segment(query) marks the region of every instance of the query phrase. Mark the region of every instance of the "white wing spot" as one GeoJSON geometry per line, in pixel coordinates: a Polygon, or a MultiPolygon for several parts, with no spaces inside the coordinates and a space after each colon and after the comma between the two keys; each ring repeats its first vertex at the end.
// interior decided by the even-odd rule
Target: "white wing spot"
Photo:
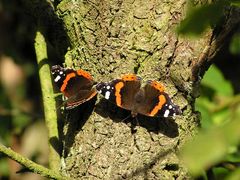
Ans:
{"type": "Polygon", "coordinates": [[[105,88],[110,89],[111,87],[109,85],[105,88]]]}
{"type": "Polygon", "coordinates": [[[63,74],[63,71],[60,71],[59,74],[63,74]]]}
{"type": "Polygon", "coordinates": [[[58,75],[54,80],[54,82],[58,82],[61,78],[62,77],[58,75]]]}
{"type": "Polygon", "coordinates": [[[105,99],[109,99],[110,95],[110,91],[106,91],[105,95],[105,99]]]}
{"type": "Polygon", "coordinates": [[[164,116],[164,117],[168,117],[168,116],[170,112],[168,109],[166,111],[165,109],[164,116]]]}
{"type": "Polygon", "coordinates": [[[171,105],[169,105],[169,109],[172,109],[174,107],[171,105]]]}

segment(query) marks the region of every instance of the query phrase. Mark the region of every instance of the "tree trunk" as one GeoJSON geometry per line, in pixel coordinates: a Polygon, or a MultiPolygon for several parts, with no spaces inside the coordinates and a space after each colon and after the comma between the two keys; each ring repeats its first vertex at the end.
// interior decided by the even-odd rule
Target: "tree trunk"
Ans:
{"type": "Polygon", "coordinates": [[[151,80],[160,80],[166,87],[166,91],[173,99],[174,103],[181,107],[183,114],[175,119],[150,118],[139,116],[137,124],[134,128],[134,120],[122,121],[128,114],[124,111],[103,100],[99,96],[94,109],[94,101],[88,102],[73,110],[66,112],[68,116],[64,127],[64,147],[62,171],[74,179],[184,179],[190,178],[188,173],[178,158],[177,153],[179,149],[194,133],[200,122],[198,113],[194,112],[194,101],[198,94],[199,78],[207,68],[214,55],[221,45],[233,26],[229,26],[232,11],[230,11],[228,19],[224,22],[221,30],[217,35],[213,34],[213,29],[207,31],[201,39],[186,39],[178,37],[175,32],[176,27],[184,16],[186,0],[180,0],[158,1],[154,0],[146,1],[139,0],[135,1],[126,0],[98,1],[69,1],[65,0],[56,6],[56,12],[62,20],[71,47],[66,56],[66,63],[69,67],[74,63],[77,67],[89,71],[96,81],[108,81],[117,78],[126,73],[135,73],[142,77],[144,81],[151,80]],[[228,28],[223,25],[227,24],[228,28]]]}

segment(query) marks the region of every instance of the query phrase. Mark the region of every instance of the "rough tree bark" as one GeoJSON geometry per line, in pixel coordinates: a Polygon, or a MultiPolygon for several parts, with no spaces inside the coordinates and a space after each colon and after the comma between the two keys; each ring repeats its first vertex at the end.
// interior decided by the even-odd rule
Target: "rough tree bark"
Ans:
{"type": "MultiPolygon", "coordinates": [[[[141,118],[139,124],[136,128],[136,132],[132,132],[129,123],[119,122],[123,116],[119,117],[114,116],[109,107],[104,103],[97,104],[96,109],[82,127],[70,125],[64,130],[67,135],[65,146],[65,166],[63,170],[73,178],[120,179],[124,178],[129,179],[170,179],[174,177],[182,179],[188,176],[186,171],[178,160],[176,153],[182,144],[199,124],[199,120],[193,110],[191,96],[187,101],[187,96],[192,91],[191,70],[193,62],[197,60],[204,50],[209,41],[211,34],[209,33],[197,43],[179,39],[174,32],[176,26],[182,17],[186,1],[84,1],[73,3],[65,1],[57,7],[64,23],[73,48],[68,53],[68,62],[75,62],[78,66],[91,72],[97,81],[110,80],[126,73],[136,73],[146,80],[150,79],[161,80],[166,86],[167,92],[172,96],[175,103],[179,105],[185,114],[174,121],[154,118],[141,118]],[[67,133],[76,131],[75,135],[67,133]]],[[[75,123],[76,112],[69,120],[69,123],[75,123]]]]}
{"type": "MultiPolygon", "coordinates": [[[[94,109],[94,101],[85,103],[80,107],[70,112],[65,124],[63,137],[64,143],[63,152],[62,171],[74,179],[183,179],[187,179],[189,175],[177,156],[177,152],[187,139],[191,138],[200,122],[198,113],[194,112],[194,101],[198,94],[199,77],[204,73],[215,54],[221,46],[226,36],[230,33],[236,22],[232,18],[240,15],[233,15],[233,11],[229,8],[229,14],[217,35],[211,28],[203,37],[197,40],[186,39],[178,37],[175,32],[176,25],[183,19],[186,6],[186,0],[147,1],[137,0],[116,0],[106,1],[90,0],[74,1],[66,0],[56,5],[55,12],[62,21],[71,48],[66,55],[66,65],[74,64],[90,72],[96,81],[106,81],[117,78],[126,73],[135,73],[142,77],[144,81],[150,79],[159,80],[166,86],[166,90],[183,111],[183,115],[171,120],[155,118],[138,117],[139,124],[133,130],[131,122],[122,122],[126,114],[120,109],[99,98],[94,109]]],[[[54,46],[58,46],[56,42],[54,46]]]]}

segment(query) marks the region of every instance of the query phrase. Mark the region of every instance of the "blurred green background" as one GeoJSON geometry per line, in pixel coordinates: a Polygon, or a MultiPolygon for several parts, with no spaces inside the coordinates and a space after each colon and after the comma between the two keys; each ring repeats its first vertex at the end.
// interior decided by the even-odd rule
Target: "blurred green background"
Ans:
{"type": "MultiPolygon", "coordinates": [[[[25,11],[23,4],[19,1],[2,0],[0,3],[0,142],[10,147],[21,154],[47,167],[48,157],[47,132],[44,122],[42,108],[41,94],[38,76],[38,72],[34,50],[34,40],[36,29],[35,19],[25,11]]],[[[196,101],[196,111],[201,111],[201,128],[198,136],[191,142],[186,145],[180,153],[184,162],[189,168],[191,173],[198,179],[240,179],[240,153],[239,149],[240,131],[240,34],[239,30],[231,35],[215,58],[215,62],[206,73],[201,82],[201,95],[196,101]]],[[[223,15],[223,9],[228,5],[238,8],[240,3],[236,0],[232,0],[203,6],[198,8],[189,8],[186,19],[181,23],[178,29],[178,33],[185,35],[195,36],[196,40],[208,27],[215,27],[220,22],[223,15]]],[[[31,173],[15,173],[21,169],[21,166],[0,154],[0,179],[44,179],[39,176],[31,173]]]]}
{"type": "MultiPolygon", "coordinates": [[[[41,93],[38,75],[38,70],[34,50],[34,42],[36,27],[35,21],[25,10],[21,1],[15,1],[1,0],[0,3],[0,143],[10,147],[21,154],[45,166],[48,166],[48,149],[47,130],[44,123],[42,108],[41,93]]],[[[0,152],[0,179],[44,179],[40,176],[32,173],[15,173],[23,169],[21,166],[13,161],[5,157],[0,152]]]]}
{"type": "MultiPolygon", "coordinates": [[[[214,59],[214,63],[208,70],[201,81],[200,92],[200,97],[196,99],[195,106],[196,111],[201,112],[201,126],[197,135],[192,141],[187,143],[180,152],[180,156],[192,175],[197,179],[219,179],[240,180],[240,151],[239,147],[240,143],[240,23],[236,25],[235,30],[225,39],[225,43],[220,50],[214,59]]],[[[194,1],[189,1],[189,6],[186,19],[183,20],[177,30],[180,35],[190,36],[196,38],[200,37],[207,28],[221,29],[226,13],[226,10],[230,10],[228,12],[240,11],[240,0],[223,0],[221,1],[215,1],[215,3],[194,7],[193,4],[194,1]]]]}

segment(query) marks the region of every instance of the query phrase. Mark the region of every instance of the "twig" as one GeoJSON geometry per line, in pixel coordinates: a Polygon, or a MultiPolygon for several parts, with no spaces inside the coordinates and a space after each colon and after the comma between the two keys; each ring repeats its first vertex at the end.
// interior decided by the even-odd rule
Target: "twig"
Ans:
{"type": "Polygon", "coordinates": [[[11,149],[1,144],[0,145],[0,152],[4,153],[5,155],[14,160],[17,162],[30,170],[35,173],[40,174],[40,175],[48,178],[61,180],[62,179],[68,179],[68,178],[61,175],[54,171],[44,167],[30,160],[15,152],[11,149]]]}
{"type": "Polygon", "coordinates": [[[55,96],[53,90],[51,79],[50,70],[50,68],[47,62],[48,59],[47,54],[47,45],[44,36],[39,32],[37,32],[35,40],[35,48],[36,54],[39,70],[39,74],[42,92],[44,108],[44,112],[46,125],[48,129],[48,137],[49,141],[53,144],[49,144],[49,165],[52,170],[59,170],[60,162],[60,158],[58,152],[55,150],[59,150],[59,141],[57,122],[56,106],[54,98],[55,96]]]}

